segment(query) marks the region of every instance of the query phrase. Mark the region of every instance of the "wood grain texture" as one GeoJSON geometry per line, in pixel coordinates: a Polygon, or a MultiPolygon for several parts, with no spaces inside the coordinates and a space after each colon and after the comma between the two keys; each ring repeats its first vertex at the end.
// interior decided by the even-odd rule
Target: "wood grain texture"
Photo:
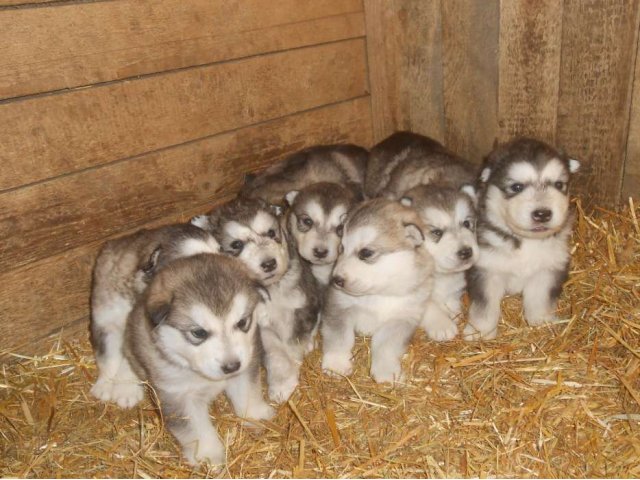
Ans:
{"type": "Polygon", "coordinates": [[[563,2],[559,0],[501,0],[500,5],[499,102],[498,111],[501,141],[517,135],[533,136],[552,143],[555,141],[557,105],[558,99],[558,77],[561,55],[562,14],[563,2]]]}
{"type": "Polygon", "coordinates": [[[559,145],[583,162],[583,170],[576,183],[577,190],[584,194],[585,201],[590,205],[613,205],[619,201],[628,128],[634,62],[636,55],[639,14],[639,0],[566,0],[564,8],[562,46],[563,60],[560,75],[560,99],[558,107],[558,126],[557,141],[559,145]]]}
{"type": "Polygon", "coordinates": [[[628,131],[627,147],[622,188],[621,203],[627,203],[629,196],[640,201],[640,49],[637,49],[636,54],[631,107],[630,120],[628,131]]]}
{"type": "Polygon", "coordinates": [[[206,67],[202,67],[104,86],[78,90],[70,93],[41,97],[0,105],[0,143],[3,147],[3,174],[0,178],[0,190],[15,187],[189,141],[300,111],[360,96],[367,92],[364,40],[357,39],[262,56],[206,67]]]}
{"type": "Polygon", "coordinates": [[[362,98],[318,109],[157,152],[4,193],[0,197],[0,271],[7,271],[87,243],[102,239],[172,213],[204,204],[219,197],[228,195],[239,189],[245,172],[257,170],[303,147],[315,143],[351,141],[368,146],[371,140],[369,98],[362,98]]]}
{"type": "Polygon", "coordinates": [[[151,2],[133,0],[121,1],[69,4],[44,8],[25,8],[0,11],[0,43],[3,47],[0,62],[0,99],[87,85],[287,49],[357,37],[365,35],[361,0],[326,0],[320,1],[280,0],[276,3],[263,0],[162,0],[151,2]]]}
{"type": "Polygon", "coordinates": [[[445,134],[444,143],[456,153],[477,163],[492,149],[493,143],[498,134],[498,84],[499,0],[441,0],[442,11],[443,75],[443,91],[445,134]]]}
{"type": "Polygon", "coordinates": [[[372,97],[372,108],[374,137],[377,142],[398,129],[410,129],[443,140],[444,134],[444,120],[442,96],[442,65],[441,18],[440,3],[436,1],[408,0],[366,0],[365,7],[367,50],[372,97]]]}

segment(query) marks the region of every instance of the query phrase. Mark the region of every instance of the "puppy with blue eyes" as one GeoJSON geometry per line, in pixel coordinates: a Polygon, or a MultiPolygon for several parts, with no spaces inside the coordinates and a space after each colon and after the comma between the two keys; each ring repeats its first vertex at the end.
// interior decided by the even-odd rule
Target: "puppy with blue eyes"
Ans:
{"type": "Polygon", "coordinates": [[[335,183],[322,182],[310,185],[300,190],[294,190],[286,194],[286,199],[290,207],[287,212],[286,223],[290,234],[302,259],[308,262],[317,281],[324,288],[328,285],[333,267],[338,255],[338,249],[343,227],[342,223],[347,213],[358,201],[362,200],[361,195],[353,188],[335,183]]]}
{"type": "Polygon", "coordinates": [[[531,138],[517,138],[494,149],[487,158],[480,176],[478,239],[480,250],[478,262],[467,273],[470,300],[469,320],[463,334],[467,340],[496,338],[500,314],[501,299],[507,294],[522,293],[525,319],[531,326],[554,321],[557,301],[568,274],[570,256],[568,242],[571,231],[573,217],[569,207],[569,186],[572,174],[579,169],[580,163],[547,144],[531,138]]]}
{"type": "Polygon", "coordinates": [[[203,462],[222,465],[225,461],[225,448],[209,418],[209,404],[224,391],[239,416],[259,420],[271,418],[275,412],[263,399],[260,379],[259,348],[256,325],[259,307],[268,296],[267,292],[252,279],[242,264],[222,255],[200,254],[174,261],[158,273],[128,319],[125,334],[124,351],[128,368],[136,375],[130,381],[142,391],[141,380],[149,382],[158,397],[164,420],[169,430],[179,442],[185,459],[193,465],[203,462]]]}
{"type": "Polygon", "coordinates": [[[307,263],[302,261],[281,223],[282,213],[279,207],[270,206],[261,199],[239,197],[205,214],[192,219],[192,223],[212,233],[225,253],[235,257],[247,266],[253,278],[266,287],[270,298],[261,309],[259,332],[265,354],[265,363],[270,398],[277,403],[286,401],[298,385],[299,371],[304,355],[313,349],[320,305],[320,293],[318,285],[307,263]]]}
{"type": "Polygon", "coordinates": [[[376,382],[391,382],[401,380],[401,359],[415,330],[422,319],[432,289],[434,266],[433,259],[423,244],[425,240],[423,223],[415,211],[395,201],[384,199],[374,199],[358,205],[347,215],[340,250],[322,312],[323,370],[347,376],[352,372],[351,351],[354,345],[356,333],[371,336],[371,375],[376,382]]]}
{"type": "Polygon", "coordinates": [[[128,408],[140,401],[143,395],[142,388],[129,380],[132,376],[127,363],[123,361],[122,348],[127,317],[157,272],[175,259],[202,253],[218,253],[221,247],[212,235],[191,225],[177,225],[165,226],[150,230],[143,229],[131,235],[106,242],[99,253],[94,267],[91,300],[91,340],[99,373],[98,378],[90,392],[101,401],[115,401],[121,408],[128,408]]]}
{"type": "Polygon", "coordinates": [[[467,185],[460,188],[438,185],[420,185],[406,192],[400,202],[416,210],[426,226],[424,246],[434,259],[435,263],[434,284],[433,293],[427,305],[421,325],[431,339],[438,341],[452,340],[458,332],[456,321],[460,316],[462,311],[461,298],[466,286],[465,271],[472,267],[479,255],[475,232],[476,218],[475,204],[476,198],[473,186],[467,185]]]}

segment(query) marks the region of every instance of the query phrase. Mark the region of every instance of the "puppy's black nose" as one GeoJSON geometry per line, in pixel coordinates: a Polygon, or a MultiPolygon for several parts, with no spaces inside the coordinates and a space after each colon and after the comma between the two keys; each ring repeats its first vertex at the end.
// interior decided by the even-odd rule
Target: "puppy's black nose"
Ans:
{"type": "Polygon", "coordinates": [[[471,247],[464,247],[457,252],[457,256],[462,260],[467,260],[472,257],[473,252],[471,247]]]}
{"type": "Polygon", "coordinates": [[[545,223],[549,221],[551,219],[552,215],[552,211],[549,209],[537,209],[532,212],[532,217],[536,222],[545,223]]]}
{"type": "Polygon", "coordinates": [[[276,269],[277,264],[276,259],[272,258],[261,263],[261,267],[263,271],[267,273],[271,272],[276,269]]]}
{"type": "Polygon", "coordinates": [[[232,362],[225,364],[224,363],[221,367],[222,371],[226,374],[230,374],[239,370],[241,363],[240,361],[234,361],[236,362],[232,362]]]}
{"type": "Polygon", "coordinates": [[[319,259],[325,258],[328,254],[328,249],[324,249],[314,248],[313,251],[314,256],[319,259]]]}
{"type": "Polygon", "coordinates": [[[343,288],[345,282],[343,277],[337,276],[333,276],[332,280],[333,284],[341,288],[343,288]]]}

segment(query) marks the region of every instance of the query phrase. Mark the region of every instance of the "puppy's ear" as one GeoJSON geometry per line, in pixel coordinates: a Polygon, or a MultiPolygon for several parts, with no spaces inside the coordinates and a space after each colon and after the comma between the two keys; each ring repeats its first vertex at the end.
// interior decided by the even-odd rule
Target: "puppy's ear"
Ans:
{"type": "Polygon", "coordinates": [[[282,215],[284,211],[282,206],[275,204],[270,204],[269,207],[270,211],[277,217],[283,216],[282,215]]]}
{"type": "Polygon", "coordinates": [[[479,177],[481,182],[486,183],[488,180],[491,174],[491,168],[487,166],[482,169],[482,170],[479,177]]]}
{"type": "Polygon", "coordinates": [[[292,190],[285,195],[285,198],[289,206],[292,206],[295,199],[298,196],[299,192],[298,190],[292,190]]]}
{"type": "Polygon", "coordinates": [[[470,184],[464,184],[460,189],[460,191],[464,193],[472,199],[473,205],[477,207],[477,203],[478,199],[477,192],[474,186],[470,184]]]}
{"type": "Polygon", "coordinates": [[[254,282],[254,285],[263,302],[267,302],[271,300],[270,294],[269,293],[267,289],[262,284],[258,282],[254,282]]]}
{"type": "Polygon", "coordinates": [[[209,230],[210,222],[209,224],[209,219],[208,215],[204,214],[200,215],[198,215],[191,218],[190,220],[190,224],[191,224],[202,229],[203,230],[209,230]]]}
{"type": "Polygon", "coordinates": [[[571,173],[575,173],[580,169],[581,165],[580,161],[576,160],[578,159],[569,158],[569,169],[571,173]]]}
{"type": "Polygon", "coordinates": [[[171,303],[161,303],[148,306],[147,312],[153,326],[156,327],[162,323],[168,316],[171,310],[171,303]]]}
{"type": "Polygon", "coordinates": [[[173,293],[169,283],[171,283],[164,271],[161,271],[154,279],[148,288],[145,300],[145,308],[146,314],[154,327],[160,325],[168,316],[171,310],[173,301],[173,293]]]}
{"type": "Polygon", "coordinates": [[[405,235],[412,243],[416,247],[420,246],[424,242],[425,238],[423,233],[421,229],[416,224],[412,223],[405,223],[403,224],[405,231],[405,235]]]}
{"type": "Polygon", "coordinates": [[[154,273],[157,267],[158,261],[162,250],[162,246],[158,245],[152,252],[145,263],[141,265],[140,269],[147,275],[150,275],[154,273]]]}
{"type": "Polygon", "coordinates": [[[411,197],[407,196],[403,196],[400,200],[400,203],[405,206],[407,207],[411,207],[413,204],[413,200],[411,197]]]}

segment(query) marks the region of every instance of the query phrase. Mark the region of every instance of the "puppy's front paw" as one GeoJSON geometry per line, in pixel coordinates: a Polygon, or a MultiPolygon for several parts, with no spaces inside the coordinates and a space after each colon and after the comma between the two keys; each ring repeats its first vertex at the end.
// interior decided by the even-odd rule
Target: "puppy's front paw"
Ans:
{"type": "Polygon", "coordinates": [[[445,316],[434,316],[430,318],[425,318],[422,322],[422,326],[430,339],[437,341],[446,341],[454,339],[458,333],[458,327],[451,319],[445,316]]]}
{"type": "Polygon", "coordinates": [[[105,402],[114,401],[119,407],[127,409],[131,408],[140,402],[144,397],[144,388],[141,384],[134,380],[127,382],[118,382],[114,380],[110,380],[99,378],[95,385],[91,388],[91,394],[97,398],[105,402]]]}
{"type": "Polygon", "coordinates": [[[467,341],[492,340],[496,338],[497,334],[497,326],[490,329],[484,330],[476,327],[468,323],[465,327],[462,335],[464,340],[467,341]]]}
{"type": "Polygon", "coordinates": [[[203,438],[185,447],[183,451],[184,456],[188,463],[194,466],[198,466],[201,463],[205,463],[223,466],[226,462],[226,456],[224,447],[218,438],[209,437],[211,438],[203,438]]]}
{"type": "Polygon", "coordinates": [[[269,385],[269,398],[273,401],[277,403],[282,403],[288,400],[291,395],[294,391],[298,384],[298,380],[296,376],[291,376],[273,383],[269,385]]]}
{"type": "Polygon", "coordinates": [[[322,364],[322,368],[325,373],[347,376],[352,373],[353,369],[350,353],[327,353],[323,355],[322,364]]]}
{"type": "Polygon", "coordinates": [[[529,325],[533,327],[538,326],[545,324],[550,324],[558,322],[559,320],[553,312],[547,313],[541,313],[529,316],[526,316],[526,320],[529,325]]]}
{"type": "Polygon", "coordinates": [[[370,374],[376,383],[390,383],[403,381],[404,377],[401,370],[401,366],[400,362],[390,361],[385,363],[376,363],[372,364],[370,374]]]}

